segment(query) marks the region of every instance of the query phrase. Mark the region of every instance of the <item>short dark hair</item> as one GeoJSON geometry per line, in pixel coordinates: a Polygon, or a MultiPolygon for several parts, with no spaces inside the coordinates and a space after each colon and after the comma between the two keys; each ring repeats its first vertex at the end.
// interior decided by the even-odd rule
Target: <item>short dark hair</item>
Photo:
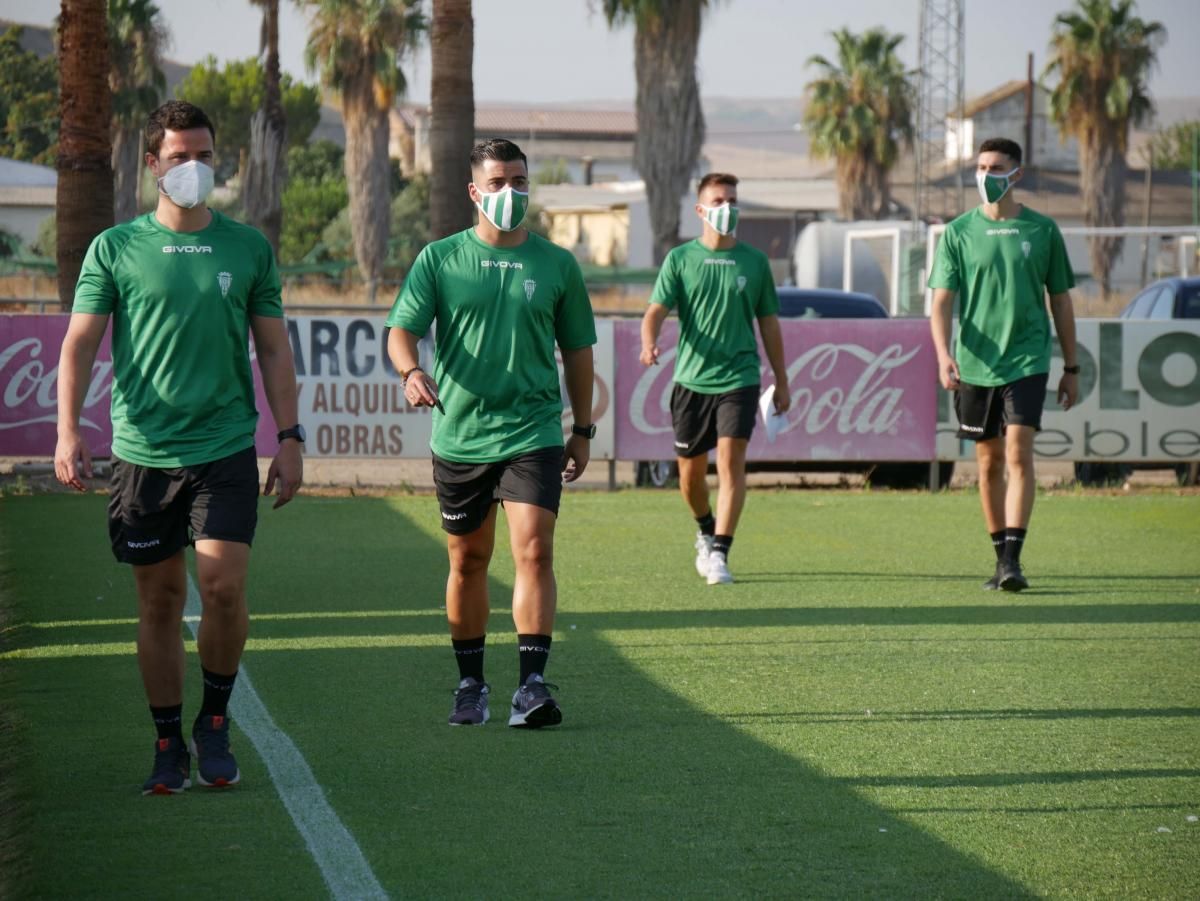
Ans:
{"type": "Polygon", "coordinates": [[[700,179],[697,189],[697,196],[699,196],[705,189],[711,185],[723,185],[736,188],[739,182],[738,178],[732,174],[716,172],[709,172],[700,179]]]}
{"type": "Polygon", "coordinates": [[[526,156],[516,144],[506,139],[494,138],[479,142],[473,147],[470,157],[470,165],[473,170],[481,166],[485,160],[494,160],[502,162],[508,162],[520,160],[528,166],[528,161],[526,156]]]}
{"type": "Polygon", "coordinates": [[[979,153],[990,152],[998,152],[1007,156],[1020,166],[1022,161],[1022,151],[1020,145],[1014,141],[1004,138],[991,138],[986,140],[980,145],[979,153]]]}
{"type": "Polygon", "coordinates": [[[211,121],[199,107],[182,100],[168,100],[149,115],[145,131],[146,150],[157,158],[166,130],[183,131],[202,127],[207,128],[215,141],[215,129],[211,121]]]}

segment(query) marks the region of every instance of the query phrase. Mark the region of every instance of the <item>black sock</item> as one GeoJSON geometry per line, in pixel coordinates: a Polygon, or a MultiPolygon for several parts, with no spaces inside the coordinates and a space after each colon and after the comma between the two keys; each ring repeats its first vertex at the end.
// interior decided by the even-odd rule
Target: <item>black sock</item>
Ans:
{"type": "Polygon", "coordinates": [[[711,510],[702,516],[695,518],[701,534],[712,537],[715,533],[715,518],[711,510]]]}
{"type": "Polygon", "coordinates": [[[182,742],[183,737],[181,721],[182,713],[182,704],[160,707],[150,706],[150,711],[155,724],[158,739],[178,738],[182,742]]]}
{"type": "Polygon", "coordinates": [[[484,654],[486,635],[471,639],[452,639],[452,644],[461,679],[472,678],[480,682],[484,682],[484,654]]]}
{"type": "Polygon", "coordinates": [[[547,661],[551,644],[551,636],[536,634],[518,634],[520,670],[520,684],[524,685],[528,677],[532,674],[543,674],[547,661]]]}
{"type": "Polygon", "coordinates": [[[202,666],[202,673],[204,686],[202,705],[197,719],[207,716],[226,716],[229,699],[231,695],[237,675],[236,671],[230,675],[221,675],[210,671],[202,666]]]}
{"type": "Polygon", "coordinates": [[[993,546],[997,561],[1001,561],[1005,559],[1006,536],[1006,530],[1001,530],[990,533],[993,546]]]}
{"type": "Polygon", "coordinates": [[[732,535],[715,535],[714,538],[712,550],[715,553],[722,553],[728,561],[730,549],[734,539],[732,535]]]}
{"type": "Polygon", "coordinates": [[[1005,559],[1010,562],[1019,564],[1020,560],[1020,556],[1027,530],[1024,529],[1009,528],[1005,530],[1005,559]]]}

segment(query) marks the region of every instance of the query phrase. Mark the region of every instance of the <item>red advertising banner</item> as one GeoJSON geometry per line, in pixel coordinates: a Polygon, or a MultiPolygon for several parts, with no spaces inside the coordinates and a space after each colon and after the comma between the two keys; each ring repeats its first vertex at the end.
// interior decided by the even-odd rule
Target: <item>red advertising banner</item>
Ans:
{"type": "MultiPolygon", "coordinates": [[[[768,441],[760,418],[749,448],[750,459],[766,460],[927,461],[934,457],[936,424],[936,360],[927,320],[816,320],[781,322],[793,405],[774,441],[768,441]]],[[[678,323],[668,319],[660,339],[660,365],[646,369],[640,363],[640,322],[617,322],[614,337],[617,459],[662,459],[674,456],[670,405],[678,323]]],[[[764,360],[762,380],[764,391],[773,381],[764,360]]]]}

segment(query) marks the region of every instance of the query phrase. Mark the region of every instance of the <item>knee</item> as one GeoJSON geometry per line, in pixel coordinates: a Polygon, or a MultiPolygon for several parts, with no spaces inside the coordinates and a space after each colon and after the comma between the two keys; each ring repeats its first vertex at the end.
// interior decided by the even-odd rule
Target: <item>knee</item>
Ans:
{"type": "Polygon", "coordinates": [[[449,563],[452,574],[462,577],[468,577],[486,571],[491,557],[490,549],[465,547],[450,550],[449,563]]]}
{"type": "Polygon", "coordinates": [[[203,605],[206,612],[215,612],[223,614],[237,613],[244,607],[244,591],[240,579],[234,579],[219,575],[204,577],[199,586],[203,605]]]}
{"type": "Polygon", "coordinates": [[[1029,473],[1032,469],[1034,461],[1033,447],[1017,447],[1009,450],[1006,457],[1007,463],[1007,467],[1010,473],[1017,473],[1024,474],[1029,473]]]}
{"type": "Polygon", "coordinates": [[[551,569],[553,564],[553,555],[552,542],[538,537],[524,543],[514,555],[517,567],[529,569],[551,569]]]}

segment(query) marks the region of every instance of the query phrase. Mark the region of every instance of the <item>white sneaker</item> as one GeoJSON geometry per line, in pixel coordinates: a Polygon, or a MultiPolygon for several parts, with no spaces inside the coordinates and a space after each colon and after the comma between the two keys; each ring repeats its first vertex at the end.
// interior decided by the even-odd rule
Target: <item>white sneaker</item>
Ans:
{"type": "Polygon", "coordinates": [[[702,578],[707,578],[709,571],[710,555],[712,550],[713,536],[704,535],[703,533],[697,533],[695,544],[696,555],[695,566],[698,573],[702,578]]]}
{"type": "Polygon", "coordinates": [[[734,582],[734,580],[728,568],[726,556],[719,552],[712,552],[709,556],[709,566],[706,574],[708,585],[726,584],[734,582]]]}

